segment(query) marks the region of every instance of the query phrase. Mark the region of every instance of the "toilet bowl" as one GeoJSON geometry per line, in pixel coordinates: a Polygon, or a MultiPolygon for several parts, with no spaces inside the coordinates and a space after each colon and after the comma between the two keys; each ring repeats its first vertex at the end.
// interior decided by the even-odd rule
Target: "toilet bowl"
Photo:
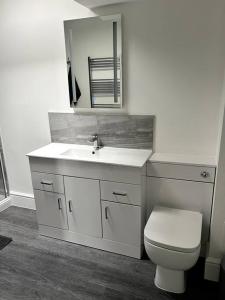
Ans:
{"type": "Polygon", "coordinates": [[[156,206],[153,210],[144,229],[144,244],[147,253],[152,262],[156,264],[155,284],[158,288],[175,293],[182,293],[185,291],[186,285],[185,271],[189,269],[195,265],[199,257],[201,244],[202,214],[198,212],[156,206]]]}

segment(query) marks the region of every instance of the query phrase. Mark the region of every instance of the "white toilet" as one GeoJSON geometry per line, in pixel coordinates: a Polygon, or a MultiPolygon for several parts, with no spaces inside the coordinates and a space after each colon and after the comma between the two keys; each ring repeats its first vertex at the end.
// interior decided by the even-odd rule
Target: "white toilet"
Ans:
{"type": "Polygon", "coordinates": [[[144,229],[144,242],[146,251],[149,257],[156,265],[155,284],[158,288],[175,293],[183,293],[185,290],[185,271],[194,266],[199,257],[201,244],[202,214],[198,212],[169,208],[159,206],[155,206],[144,229]]]}

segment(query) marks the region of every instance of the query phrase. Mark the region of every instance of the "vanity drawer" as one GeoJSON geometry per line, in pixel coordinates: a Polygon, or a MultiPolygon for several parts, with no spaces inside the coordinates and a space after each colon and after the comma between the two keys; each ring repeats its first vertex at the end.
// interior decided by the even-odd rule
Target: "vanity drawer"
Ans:
{"type": "Polygon", "coordinates": [[[49,174],[36,172],[32,172],[32,180],[33,188],[37,190],[49,191],[50,192],[59,193],[64,194],[64,187],[63,180],[63,176],[59,175],[49,174]]]}
{"type": "Polygon", "coordinates": [[[213,184],[215,177],[215,168],[212,167],[196,166],[191,165],[173,164],[153,162],[152,163],[148,163],[147,170],[147,176],[158,177],[167,178],[178,179],[189,180],[205,182],[212,182],[213,184]]]}
{"type": "Polygon", "coordinates": [[[139,185],[128,184],[112,182],[108,181],[100,181],[101,195],[101,199],[110,201],[115,202],[130,204],[137,205],[141,205],[141,186],[139,185]]]}

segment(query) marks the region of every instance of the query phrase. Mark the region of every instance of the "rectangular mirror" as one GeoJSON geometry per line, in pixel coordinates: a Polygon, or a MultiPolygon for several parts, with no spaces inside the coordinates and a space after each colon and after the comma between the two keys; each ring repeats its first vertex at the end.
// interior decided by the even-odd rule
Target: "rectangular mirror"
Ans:
{"type": "Polygon", "coordinates": [[[102,16],[80,19],[64,21],[65,40],[67,61],[68,81],[70,100],[70,106],[77,108],[122,108],[122,63],[121,59],[122,55],[121,36],[121,15],[110,16],[102,16]]]}

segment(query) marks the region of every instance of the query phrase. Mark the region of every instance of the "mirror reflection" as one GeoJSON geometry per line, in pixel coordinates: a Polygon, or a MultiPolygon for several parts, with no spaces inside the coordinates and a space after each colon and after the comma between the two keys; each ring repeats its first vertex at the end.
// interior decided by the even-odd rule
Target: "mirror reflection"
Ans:
{"type": "Polygon", "coordinates": [[[68,81],[70,100],[70,106],[78,108],[122,108],[122,77],[121,58],[122,54],[121,45],[121,15],[115,16],[104,16],[64,21],[64,26],[67,62],[68,81]]]}

